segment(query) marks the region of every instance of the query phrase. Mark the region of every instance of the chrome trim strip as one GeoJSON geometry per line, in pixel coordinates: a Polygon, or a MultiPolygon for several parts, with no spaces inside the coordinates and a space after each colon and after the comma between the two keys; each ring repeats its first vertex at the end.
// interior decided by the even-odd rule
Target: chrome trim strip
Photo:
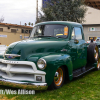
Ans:
{"type": "Polygon", "coordinates": [[[10,59],[12,59],[16,57],[20,57],[22,55],[14,54],[5,54],[3,55],[10,59]]]}
{"type": "Polygon", "coordinates": [[[22,55],[14,54],[4,54],[7,56],[11,56],[20,57],[22,55]]]}
{"type": "Polygon", "coordinates": [[[47,83],[36,83],[22,82],[17,81],[2,79],[4,78],[0,78],[0,85],[3,85],[17,88],[29,89],[40,90],[46,90],[48,86],[47,87],[47,83]]]}

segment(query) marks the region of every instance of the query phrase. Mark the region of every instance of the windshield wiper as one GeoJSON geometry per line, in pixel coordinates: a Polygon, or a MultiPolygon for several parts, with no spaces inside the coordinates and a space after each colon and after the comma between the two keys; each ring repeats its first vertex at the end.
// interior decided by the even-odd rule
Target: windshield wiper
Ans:
{"type": "Polygon", "coordinates": [[[41,35],[43,36],[35,36],[38,37],[55,37],[50,35],[49,36],[45,36],[41,35]]]}
{"type": "Polygon", "coordinates": [[[62,37],[58,36],[55,38],[65,38],[67,37],[62,37]]]}

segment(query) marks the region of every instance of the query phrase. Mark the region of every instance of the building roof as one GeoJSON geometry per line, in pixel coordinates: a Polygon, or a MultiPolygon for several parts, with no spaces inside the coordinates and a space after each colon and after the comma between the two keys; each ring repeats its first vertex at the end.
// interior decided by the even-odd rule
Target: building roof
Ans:
{"type": "Polygon", "coordinates": [[[7,26],[7,27],[10,26],[15,27],[28,28],[32,29],[33,27],[21,25],[14,24],[4,23],[0,23],[0,25],[7,26]]]}
{"type": "Polygon", "coordinates": [[[84,24],[100,24],[100,10],[98,9],[96,9],[92,7],[86,6],[87,10],[85,14],[85,19],[84,17],[85,22],[82,23],[84,24]]]}
{"type": "Polygon", "coordinates": [[[85,4],[89,6],[100,10],[100,0],[85,0],[85,4]]]}

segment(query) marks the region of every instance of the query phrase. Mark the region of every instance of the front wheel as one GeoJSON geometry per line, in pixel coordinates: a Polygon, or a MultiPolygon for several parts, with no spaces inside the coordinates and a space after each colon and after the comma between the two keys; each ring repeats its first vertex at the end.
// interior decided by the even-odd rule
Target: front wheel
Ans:
{"type": "Polygon", "coordinates": [[[60,69],[59,67],[55,73],[54,79],[52,83],[49,87],[49,89],[57,89],[61,87],[62,87],[63,83],[64,85],[65,77],[65,72],[63,67],[60,67],[60,69]]]}

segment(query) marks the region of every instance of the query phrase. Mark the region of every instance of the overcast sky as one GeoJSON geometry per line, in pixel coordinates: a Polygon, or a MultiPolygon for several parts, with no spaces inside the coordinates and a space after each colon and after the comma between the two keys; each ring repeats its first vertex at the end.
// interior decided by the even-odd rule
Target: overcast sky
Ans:
{"type": "MultiPolygon", "coordinates": [[[[30,22],[34,24],[36,20],[36,2],[37,0],[0,0],[0,19],[3,15],[4,19],[4,22],[2,23],[7,23],[16,24],[20,25],[20,20],[22,25],[25,23],[26,23],[30,22]]],[[[38,5],[39,9],[39,11],[42,6],[42,0],[38,0],[38,5]]]]}

